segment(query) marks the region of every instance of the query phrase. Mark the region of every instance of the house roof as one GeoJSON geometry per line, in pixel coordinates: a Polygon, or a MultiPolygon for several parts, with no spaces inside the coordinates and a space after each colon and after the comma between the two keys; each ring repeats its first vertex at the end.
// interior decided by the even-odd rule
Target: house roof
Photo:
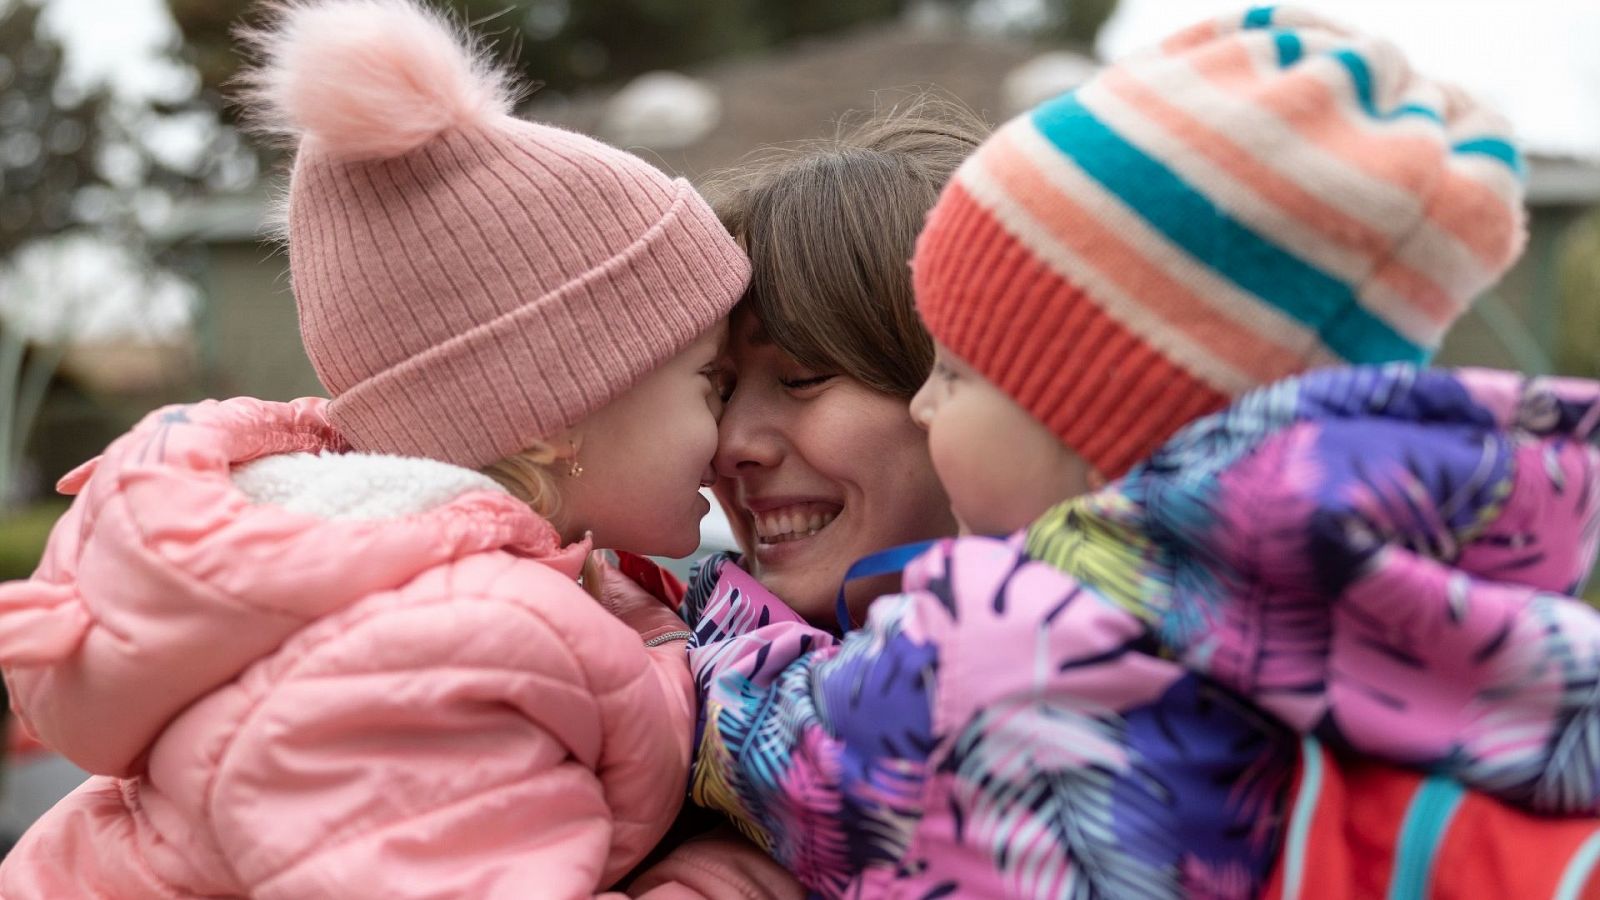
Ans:
{"type": "MultiPolygon", "coordinates": [[[[701,182],[760,149],[830,136],[841,116],[903,101],[921,89],[936,89],[965,103],[992,123],[1010,116],[1001,90],[1007,75],[1039,53],[1039,47],[1025,40],[983,36],[897,21],[803,41],[765,55],[728,60],[689,70],[721,98],[720,122],[702,139],[677,151],[627,147],[668,171],[701,182]]],[[[1592,156],[1584,151],[1591,124],[1600,135],[1600,115],[1571,115],[1566,137],[1531,146],[1528,202],[1533,206],[1600,205],[1600,137],[1592,156]]],[[[211,242],[246,242],[268,236],[266,190],[252,194],[214,196],[181,205],[163,239],[188,238],[211,242]]],[[[1212,6],[1234,8],[1238,0],[1185,0],[1176,12],[1177,0],[1121,0],[1117,13],[1102,34],[1101,53],[1114,57],[1158,38],[1157,25],[1169,30],[1184,21],[1212,13],[1212,6]]],[[[524,116],[586,133],[601,135],[606,102],[617,90],[606,87],[566,97],[536,94],[520,111],[524,116]]],[[[1381,29],[1363,19],[1358,24],[1403,36],[1419,14],[1412,4],[1377,0],[1322,0],[1336,16],[1377,17],[1381,29]]],[[[1526,71],[1502,90],[1524,91],[1527,79],[1550,78],[1544,64],[1526,71]]],[[[1483,17],[1484,0],[1463,0],[1460,15],[1483,17]]],[[[1450,61],[1458,54],[1434,41],[1424,53],[1450,61]]],[[[1504,50],[1479,56],[1507,67],[1504,50]]],[[[1575,80],[1562,89],[1568,92],[1590,89],[1575,80]]]]}
{"type": "MultiPolygon", "coordinates": [[[[900,103],[919,90],[932,88],[959,100],[993,123],[1011,114],[1003,105],[1001,87],[1008,73],[1038,53],[1038,47],[1024,40],[976,36],[947,29],[919,27],[905,22],[893,22],[797,43],[768,55],[729,60],[688,71],[715,90],[722,102],[721,121],[703,139],[683,149],[666,151],[628,147],[675,174],[697,180],[734,165],[755,149],[832,135],[841,114],[900,103]]],[[[569,100],[535,97],[522,110],[528,117],[591,134],[603,134],[601,123],[605,102],[614,91],[590,91],[569,100]]]]}

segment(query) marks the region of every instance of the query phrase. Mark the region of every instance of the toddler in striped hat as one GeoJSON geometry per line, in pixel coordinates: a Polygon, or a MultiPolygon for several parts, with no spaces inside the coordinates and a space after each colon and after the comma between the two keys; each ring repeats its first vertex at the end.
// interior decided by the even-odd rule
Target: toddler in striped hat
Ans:
{"type": "Polygon", "coordinates": [[[881,598],[841,636],[811,628],[726,577],[703,607],[690,656],[704,702],[692,786],[822,895],[952,897],[1540,896],[1594,889],[1600,758],[1589,735],[1600,714],[1600,614],[1576,600],[1600,539],[1600,384],[1482,371],[1443,372],[1421,368],[1451,323],[1516,258],[1523,236],[1520,158],[1501,120],[1460,92],[1416,74],[1393,47],[1292,9],[1256,9],[1191,28],[1003,127],[962,166],[931,213],[913,262],[918,307],[939,348],[936,369],[911,405],[966,536],[866,559],[853,571],[878,572],[909,556],[902,593],[881,598]]]}
{"type": "MultiPolygon", "coordinates": [[[[1518,257],[1524,238],[1521,159],[1503,119],[1457,89],[1417,74],[1392,44],[1345,30],[1297,9],[1260,8],[1181,31],[1154,50],[1109,68],[1093,81],[1008,123],[962,168],[930,216],[913,261],[919,313],[944,352],[938,372],[915,406],[929,423],[935,455],[951,456],[950,441],[1014,441],[993,427],[968,427],[935,412],[953,372],[971,372],[1022,407],[1034,432],[1054,436],[1065,461],[1032,506],[1006,516],[980,500],[957,510],[976,531],[1010,532],[1083,485],[1086,477],[1119,478],[1192,420],[1222,409],[1243,393],[1311,369],[1342,364],[1425,363],[1453,322],[1518,257]]],[[[958,507],[981,488],[973,472],[946,480],[958,507]]]]}

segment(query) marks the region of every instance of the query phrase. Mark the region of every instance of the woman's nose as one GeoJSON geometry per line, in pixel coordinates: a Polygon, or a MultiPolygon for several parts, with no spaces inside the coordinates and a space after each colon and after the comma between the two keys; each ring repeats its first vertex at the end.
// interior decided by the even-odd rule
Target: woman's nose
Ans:
{"type": "Polygon", "coordinates": [[[717,451],[714,458],[714,467],[720,477],[736,477],[755,468],[775,467],[783,457],[783,443],[781,430],[774,421],[770,407],[754,394],[736,391],[726,404],[719,425],[719,438],[717,451]]]}

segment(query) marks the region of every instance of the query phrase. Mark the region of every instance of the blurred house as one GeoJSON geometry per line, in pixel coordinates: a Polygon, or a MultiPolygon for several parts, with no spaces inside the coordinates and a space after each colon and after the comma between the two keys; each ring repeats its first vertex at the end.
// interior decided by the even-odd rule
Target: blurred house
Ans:
{"type": "MultiPolygon", "coordinates": [[[[705,185],[755,150],[832,135],[842,114],[902,103],[920,89],[934,88],[963,102],[991,122],[1000,122],[1031,102],[1053,77],[1067,81],[1085,76],[1093,64],[1058,53],[1042,54],[1030,41],[973,35],[951,28],[900,21],[801,43],[767,56],[731,60],[629,86],[563,98],[534,96],[522,112],[530,117],[616,141],[671,172],[705,185]]],[[[196,242],[203,302],[196,329],[205,392],[215,396],[245,394],[279,399],[321,392],[300,347],[284,253],[269,241],[265,194],[212,198],[182,210],[175,218],[175,235],[196,242]]],[[[1440,362],[1549,370],[1561,317],[1557,259],[1564,234],[1581,215],[1600,204],[1600,159],[1535,149],[1530,158],[1530,244],[1521,264],[1451,333],[1440,362]]]]}
{"type": "MultiPolygon", "coordinates": [[[[532,118],[617,141],[666,170],[702,183],[759,148],[833,135],[841,114],[902,102],[920,89],[934,88],[961,101],[992,122],[1011,115],[1004,96],[1008,76],[1037,55],[1037,48],[1024,40],[971,36],[948,28],[900,22],[801,43],[768,56],[721,62],[677,76],[713,99],[714,110],[697,100],[698,133],[687,143],[672,139],[670,123],[619,135],[613,98],[629,89],[594,91],[566,100],[535,97],[521,112],[532,118]],[[664,145],[648,146],[627,139],[660,136],[664,145]]],[[[204,299],[197,317],[196,337],[206,393],[219,396],[243,394],[279,399],[322,392],[301,349],[284,253],[270,242],[266,190],[258,194],[207,198],[180,209],[166,238],[192,241],[198,252],[197,270],[204,299]]],[[[635,96],[637,116],[653,115],[649,99],[635,96]]]]}
{"type": "MultiPolygon", "coordinates": [[[[1600,160],[1536,153],[1530,154],[1527,193],[1529,216],[1528,243],[1521,259],[1498,285],[1449,333],[1439,356],[1440,364],[1486,366],[1544,373],[1554,372],[1561,327],[1569,317],[1564,305],[1573,295],[1560,281],[1561,261],[1575,224],[1600,207],[1600,160]]],[[[1592,336],[1595,354],[1600,354],[1600,334],[1592,336]]]]}
{"type": "Polygon", "coordinates": [[[165,240],[193,246],[192,269],[203,295],[195,316],[194,334],[204,394],[216,397],[247,395],[275,400],[323,393],[300,344],[297,315],[290,288],[286,254],[273,238],[265,187],[262,193],[214,196],[184,204],[173,216],[165,240]]]}
{"type": "Polygon", "coordinates": [[[900,21],[799,43],[765,57],[729,60],[688,73],[720,99],[719,120],[699,138],[681,147],[641,146],[610,115],[618,92],[594,91],[569,100],[543,100],[536,94],[523,110],[529,117],[595,135],[631,149],[667,170],[700,183],[762,148],[833,135],[841,116],[903,103],[921,89],[935,89],[960,101],[992,123],[1014,114],[1004,92],[1008,77],[1038,54],[1037,46],[1025,40],[978,36],[953,28],[900,21]]]}

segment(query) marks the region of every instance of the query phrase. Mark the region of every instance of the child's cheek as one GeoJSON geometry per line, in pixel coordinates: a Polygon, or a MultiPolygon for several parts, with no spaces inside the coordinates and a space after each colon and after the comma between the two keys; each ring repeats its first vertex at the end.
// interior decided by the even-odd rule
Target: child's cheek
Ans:
{"type": "Polygon", "coordinates": [[[976,451],[980,449],[970,430],[954,417],[943,416],[934,421],[929,431],[929,454],[935,473],[950,499],[952,511],[964,527],[971,526],[985,518],[983,510],[990,497],[992,473],[976,451]]]}

